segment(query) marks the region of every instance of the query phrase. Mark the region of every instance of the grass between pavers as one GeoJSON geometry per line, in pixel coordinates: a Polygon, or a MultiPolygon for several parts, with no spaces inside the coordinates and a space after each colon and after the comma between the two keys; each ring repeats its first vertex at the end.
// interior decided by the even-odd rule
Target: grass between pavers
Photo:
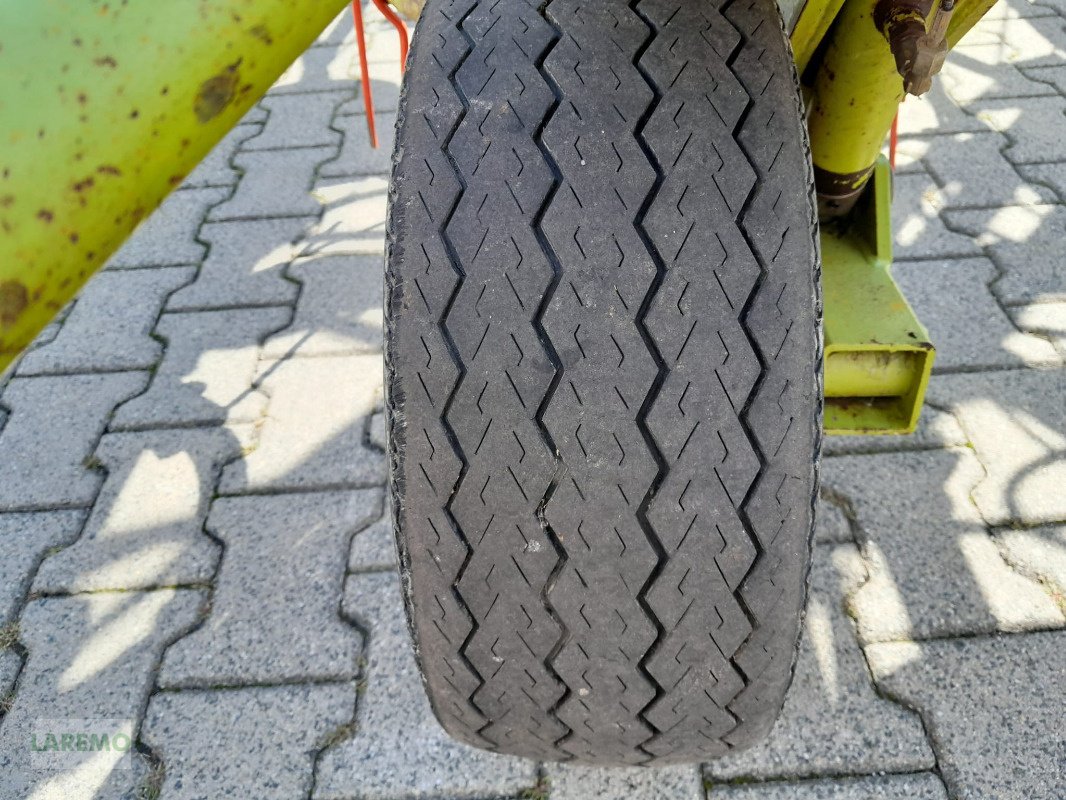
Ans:
{"type": "Polygon", "coordinates": [[[14,647],[18,641],[20,632],[18,621],[14,621],[0,628],[0,651],[6,650],[14,647]]]}
{"type": "Polygon", "coordinates": [[[551,784],[549,778],[545,775],[540,775],[533,786],[523,790],[520,796],[521,800],[549,800],[551,784]]]}

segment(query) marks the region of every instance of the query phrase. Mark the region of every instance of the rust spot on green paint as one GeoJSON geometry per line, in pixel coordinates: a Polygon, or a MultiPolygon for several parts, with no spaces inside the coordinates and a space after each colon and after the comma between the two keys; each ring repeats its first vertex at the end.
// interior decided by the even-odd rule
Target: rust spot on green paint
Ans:
{"type": "Polygon", "coordinates": [[[91,176],[71,184],[75,192],[81,193],[95,185],[95,181],[91,176]]]}
{"type": "Polygon", "coordinates": [[[50,223],[54,220],[54,215],[52,211],[47,209],[40,209],[37,214],[36,217],[46,223],[50,223]]]}
{"type": "Polygon", "coordinates": [[[111,56],[106,56],[104,57],[94,59],[94,63],[98,66],[104,67],[117,68],[117,61],[111,56]]]}
{"type": "Polygon", "coordinates": [[[28,304],[29,296],[25,286],[19,282],[12,280],[0,282],[0,324],[4,327],[13,326],[28,304]]]}
{"type": "Polygon", "coordinates": [[[13,205],[15,199],[13,195],[8,194],[6,195],[0,196],[0,208],[5,208],[9,207],[13,205]]]}
{"type": "Polygon", "coordinates": [[[235,93],[239,78],[239,60],[222,72],[203,82],[196,96],[194,104],[194,110],[199,121],[205,123],[218,116],[234,98],[235,93]]]}
{"type": "Polygon", "coordinates": [[[259,24],[250,29],[250,34],[264,43],[268,46],[273,44],[273,39],[265,25],[259,24]]]}
{"type": "Polygon", "coordinates": [[[97,168],[97,172],[101,174],[116,176],[121,175],[121,171],[118,167],[111,165],[102,165],[97,168]]]}

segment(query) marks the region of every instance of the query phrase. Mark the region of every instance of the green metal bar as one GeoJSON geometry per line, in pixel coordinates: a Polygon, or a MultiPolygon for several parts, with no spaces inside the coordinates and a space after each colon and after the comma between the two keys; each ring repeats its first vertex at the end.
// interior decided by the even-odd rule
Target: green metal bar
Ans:
{"type": "Polygon", "coordinates": [[[891,277],[891,171],[883,156],[877,163],[873,182],[849,219],[822,226],[822,236],[825,361],[824,373],[825,399],[824,427],[827,433],[909,433],[916,427],[935,354],[927,333],[891,277]]]}
{"type": "Polygon", "coordinates": [[[346,5],[344,0],[6,0],[0,4],[0,372],[69,300],[142,219],[152,211],[346,5]]]}

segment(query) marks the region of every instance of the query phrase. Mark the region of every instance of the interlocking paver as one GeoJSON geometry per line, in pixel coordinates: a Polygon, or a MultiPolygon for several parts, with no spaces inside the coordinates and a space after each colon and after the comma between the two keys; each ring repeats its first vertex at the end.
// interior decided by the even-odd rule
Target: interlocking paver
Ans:
{"type": "Polygon", "coordinates": [[[920,257],[978,255],[982,250],[971,238],[948,229],[938,216],[944,204],[943,194],[929,174],[923,172],[896,176],[894,183],[894,251],[897,259],[903,259],[920,257]]]}
{"type": "Polygon", "coordinates": [[[1013,370],[999,373],[951,376],[930,387],[933,401],[951,408],[960,421],[972,442],[985,474],[971,494],[985,521],[993,525],[1017,523],[1038,524],[1066,519],[1066,439],[1066,371],[1013,370]]]}
{"type": "Polygon", "coordinates": [[[1044,184],[1053,190],[1057,196],[1059,202],[1066,202],[1066,162],[1062,163],[1031,165],[1020,165],[1016,167],[1019,173],[1031,182],[1044,184]]]}
{"type": "Polygon", "coordinates": [[[54,377],[14,378],[6,387],[0,401],[11,413],[0,435],[0,510],[87,506],[92,503],[102,482],[102,475],[94,469],[90,457],[113,409],[120,403],[143,389],[147,381],[147,373],[119,373],[54,377]]]}
{"type": "Polygon", "coordinates": [[[139,429],[155,427],[205,425],[253,421],[260,415],[265,404],[265,397],[249,388],[255,372],[259,344],[266,336],[286,324],[291,312],[286,308],[258,308],[185,313],[164,313],[156,327],[156,333],[167,340],[166,352],[146,392],[121,406],[116,413],[112,425],[114,429],[139,429]]]}
{"type": "Polygon", "coordinates": [[[996,130],[1007,135],[1012,142],[1004,152],[1006,158],[1016,164],[1053,162],[1066,160],[1066,140],[1060,135],[1066,119],[1066,97],[1038,97],[982,101],[974,105],[977,116],[996,130]]]}
{"type": "Polygon", "coordinates": [[[170,648],[163,663],[159,682],[163,686],[210,686],[348,679],[355,678],[361,635],[338,616],[346,558],[352,534],[380,513],[380,489],[327,494],[321,493],[221,499],[214,503],[206,526],[223,544],[226,552],[216,581],[211,613],[200,628],[170,648]]]}
{"type": "Polygon", "coordinates": [[[710,763],[706,768],[711,780],[760,779],[918,770],[934,767],[934,756],[926,741],[920,719],[909,710],[877,696],[851,624],[844,612],[844,598],[857,590],[867,578],[861,559],[854,545],[815,547],[811,583],[800,655],[782,714],[769,737],[749,750],[710,763]]]}
{"type": "Polygon", "coordinates": [[[843,510],[826,499],[818,499],[816,510],[815,542],[820,544],[825,543],[846,543],[853,541],[853,534],[848,520],[843,510]]]}
{"type": "MultiPolygon", "coordinates": [[[[374,107],[377,112],[395,112],[398,106],[401,78],[398,61],[389,60],[385,62],[369,63],[369,73],[374,107]]],[[[358,67],[354,67],[352,74],[356,85],[356,96],[345,102],[338,111],[339,116],[364,113],[364,101],[362,95],[361,83],[358,79],[358,67]]]]}
{"type": "Polygon", "coordinates": [[[1045,83],[1057,89],[1060,94],[1066,94],[1066,65],[1060,65],[1048,67],[1028,67],[1023,70],[1024,74],[1032,80],[1045,83]]]}
{"type": "Polygon", "coordinates": [[[260,123],[242,124],[236,126],[220,141],[185,179],[179,189],[197,188],[217,186],[229,187],[236,186],[241,175],[232,165],[232,159],[244,142],[258,134],[263,129],[260,123]]]}
{"type": "Polygon", "coordinates": [[[654,769],[630,768],[592,768],[563,765],[550,765],[546,772],[550,785],[550,796],[552,800],[642,800],[703,800],[705,794],[702,777],[698,766],[683,766],[654,769]]]}
{"type": "Polygon", "coordinates": [[[324,177],[352,176],[359,175],[388,174],[391,169],[391,161],[395,138],[396,113],[390,112],[376,115],[376,130],[378,137],[378,147],[372,149],[365,124],[365,118],[345,116],[337,119],[334,126],[345,131],[343,145],[337,158],[323,165],[318,173],[324,177]]]}
{"type": "Polygon", "coordinates": [[[346,91],[353,97],[358,91],[359,66],[357,61],[358,53],[353,44],[328,45],[311,48],[296,59],[293,63],[277,80],[271,90],[270,95],[274,97],[289,93],[346,91]]]}
{"type": "Polygon", "coordinates": [[[941,78],[949,95],[964,107],[972,103],[990,99],[1055,95],[1055,89],[1044,82],[1033,80],[1003,57],[1007,50],[1001,41],[986,43],[968,43],[952,50],[944,66],[941,78]]]}
{"type": "Polygon", "coordinates": [[[963,132],[980,132],[988,130],[988,126],[960,108],[958,104],[948,95],[942,82],[935,81],[931,90],[921,97],[908,97],[900,108],[898,127],[901,142],[907,136],[933,133],[944,134],[963,132]]]}
{"type": "Polygon", "coordinates": [[[151,367],[162,356],[162,345],[149,335],[169,294],[193,279],[195,272],[193,266],[144,270],[105,271],[87,285],[55,337],[50,343],[27,354],[19,364],[18,374],[23,375],[141,369],[151,367]]]}
{"type": "Polygon", "coordinates": [[[1004,557],[1015,568],[1043,582],[1056,601],[1066,610],[1066,525],[1014,530],[1006,529],[997,531],[994,535],[1004,557]]]}
{"type": "Polygon", "coordinates": [[[209,209],[224,200],[232,189],[222,187],[191,189],[172,193],[155,212],[140,225],[126,242],[107,262],[106,269],[195,265],[201,261],[205,253],[205,246],[196,239],[196,232],[209,209]]]}
{"type": "Polygon", "coordinates": [[[336,147],[313,147],[296,149],[238,153],[234,158],[234,164],[244,172],[237,188],[227,201],[211,209],[206,219],[213,221],[283,217],[315,216],[321,212],[321,204],[308,194],[316,167],[336,155],[336,147]]]}
{"type": "Polygon", "coordinates": [[[215,571],[220,549],[202,530],[213,488],[224,463],[240,455],[242,442],[234,432],[221,428],[105,434],[95,454],[108,474],[82,535],[74,545],[47,559],[41,566],[34,582],[34,591],[55,593],[119,589],[125,590],[208,582],[215,571]]]}
{"type": "Polygon", "coordinates": [[[40,561],[51,549],[71,544],[79,535],[86,515],[81,509],[64,511],[9,513],[0,514],[0,629],[15,621],[20,606],[28,590],[34,573],[40,561]]]}
{"type": "Polygon", "coordinates": [[[367,432],[368,443],[383,452],[386,452],[388,447],[387,438],[387,424],[384,412],[379,410],[370,419],[367,432]]]}
{"type": "Polygon", "coordinates": [[[298,290],[295,284],[284,277],[284,270],[295,254],[295,242],[312,222],[313,217],[239,221],[205,224],[201,229],[201,238],[211,246],[194,282],[174,294],[166,304],[169,311],[194,310],[245,306],[290,304],[295,300],[298,290]]]}
{"type": "Polygon", "coordinates": [[[386,513],[375,522],[358,533],[353,540],[349,554],[348,569],[352,572],[360,572],[395,568],[397,564],[396,546],[391,515],[386,508],[386,513]]]}
{"type": "Polygon", "coordinates": [[[1006,204],[1056,202],[1056,194],[1045,186],[1028,182],[1002,154],[1009,142],[1000,134],[991,131],[984,133],[963,133],[945,136],[938,135],[908,140],[905,148],[911,155],[919,155],[940,188],[939,197],[943,208],[984,208],[1006,204]]]}
{"type": "Polygon", "coordinates": [[[300,252],[301,255],[348,254],[382,254],[384,250],[384,239],[388,181],[387,177],[365,177],[354,179],[323,179],[316,184],[313,194],[325,206],[322,218],[310,229],[300,252]]]}
{"type": "Polygon", "coordinates": [[[337,800],[357,796],[366,800],[425,797],[513,797],[536,783],[536,764],[522,759],[504,757],[465,746],[445,735],[433,715],[419,678],[400,595],[399,582],[395,575],[379,573],[349,576],[343,604],[346,613],[370,630],[364,692],[357,707],[355,733],[323,751],[316,773],[315,798],[337,800]]]}
{"type": "Polygon", "coordinates": [[[709,800],[949,800],[944,785],[936,775],[929,773],[910,775],[889,775],[837,780],[819,780],[799,782],[774,782],[732,787],[712,787],[708,793],[709,800]]]}
{"type": "Polygon", "coordinates": [[[848,606],[855,617],[861,639],[866,642],[1024,630],[1064,625],[1066,619],[1054,600],[1040,584],[1013,571],[1003,559],[970,498],[985,473],[969,448],[951,450],[845,457],[826,461],[822,473],[823,483],[848,499],[855,514],[870,580],[852,593],[848,606]]]}
{"type": "Polygon", "coordinates": [[[0,650],[0,709],[6,709],[9,702],[13,701],[11,694],[14,688],[17,677],[22,665],[22,659],[14,649],[0,650]]]}
{"type": "Polygon", "coordinates": [[[1051,341],[1061,355],[1066,359],[1066,302],[1059,302],[1017,307],[1010,309],[1012,317],[1016,325],[1022,330],[1046,337],[1051,341]]]}
{"type": "Polygon", "coordinates": [[[1056,205],[1028,205],[982,210],[945,210],[945,218],[952,228],[974,238],[987,252],[1004,274],[993,286],[994,293],[1006,304],[1013,305],[1054,300],[1066,300],[1066,263],[1062,258],[1062,243],[1066,238],[1066,208],[1056,205]]]}
{"type": "Polygon", "coordinates": [[[263,354],[265,358],[282,358],[288,354],[307,355],[333,355],[363,352],[379,352],[382,348],[382,315],[383,261],[380,256],[349,256],[314,256],[294,262],[288,271],[289,277],[300,283],[300,294],[292,324],[265,342],[263,354]]]}
{"type": "Polygon", "coordinates": [[[1062,722],[1066,717],[1066,631],[1002,637],[982,637],[917,644],[895,643],[869,647],[868,660],[881,687],[907,704],[922,710],[939,756],[939,764],[952,796],[961,800],[1059,800],[1066,795],[1066,740],[1062,735],[1062,722]]]}
{"type": "Polygon", "coordinates": [[[1063,63],[1066,58],[1066,20],[1056,16],[1039,18],[1015,20],[1001,26],[997,26],[997,33],[1002,40],[1003,46],[999,63],[1009,62],[1033,66],[1054,65],[1063,63]]]}
{"type": "Polygon", "coordinates": [[[90,720],[115,721],[105,726],[134,738],[152,683],[153,671],[166,644],[194,622],[202,597],[200,592],[165,590],[146,593],[103,593],[37,600],[27,605],[20,622],[20,639],[28,652],[14,703],[0,727],[0,799],[13,800],[31,797],[46,800],[91,800],[95,798],[129,796],[142,776],[142,770],[114,768],[122,753],[113,750],[94,753],[76,769],[53,771],[34,767],[30,760],[31,735],[40,720],[90,720]]]}
{"type": "Polygon", "coordinates": [[[326,736],[350,717],[354,687],[347,685],[312,685],[304,686],[261,687],[230,690],[165,692],[154,695],[148,708],[142,736],[146,744],[159,755],[167,771],[160,796],[169,800],[202,800],[206,798],[255,798],[259,800],[290,800],[307,797],[311,788],[314,756],[326,736]]]}
{"type": "Polygon", "coordinates": [[[341,134],[329,127],[335,110],[351,90],[337,92],[286,94],[270,94],[259,103],[268,111],[269,115],[261,134],[244,142],[241,148],[243,152],[270,149],[323,146],[335,147],[341,144],[341,134]]]}
{"type": "Polygon", "coordinates": [[[381,375],[380,355],[353,355],[335,357],[297,358],[266,365],[260,385],[270,400],[257,445],[244,459],[229,466],[223,473],[221,491],[228,494],[252,490],[319,489],[384,482],[385,457],[363,445],[363,431],[367,416],[374,411],[381,375]]]}
{"type": "Polygon", "coordinates": [[[1020,366],[1054,366],[1062,363],[1061,357],[1046,339],[1019,331],[997,303],[988,287],[998,274],[995,265],[985,258],[936,262],[925,261],[896,263],[893,274],[918,317],[927,328],[936,347],[935,371],[1020,366]]]}

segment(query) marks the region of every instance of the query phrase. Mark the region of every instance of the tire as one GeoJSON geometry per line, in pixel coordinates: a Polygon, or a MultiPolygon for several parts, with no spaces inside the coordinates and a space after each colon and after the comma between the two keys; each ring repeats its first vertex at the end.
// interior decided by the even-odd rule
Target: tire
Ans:
{"type": "Polygon", "coordinates": [[[773,0],[644,0],[631,6],[617,0],[429,0],[415,34],[397,122],[386,270],[386,373],[391,497],[408,618],[433,712],[451,736],[482,749],[539,759],[626,766],[697,761],[723,756],[769,733],[791,679],[806,593],[821,421],[820,297],[812,173],[791,51],[773,0]]]}

